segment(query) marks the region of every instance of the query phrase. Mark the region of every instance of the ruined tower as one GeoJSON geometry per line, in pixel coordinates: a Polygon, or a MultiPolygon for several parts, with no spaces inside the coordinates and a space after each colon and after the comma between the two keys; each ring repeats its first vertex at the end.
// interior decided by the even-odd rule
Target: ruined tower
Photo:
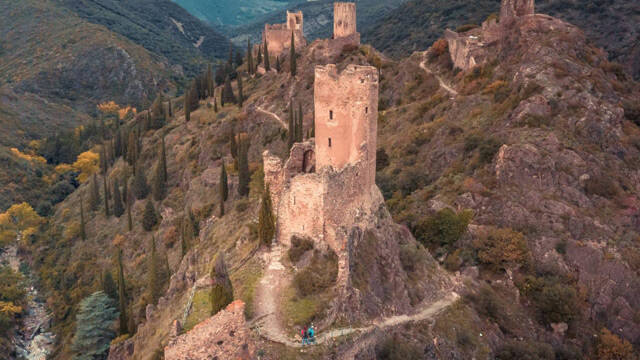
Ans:
{"type": "Polygon", "coordinates": [[[534,14],[534,0],[503,0],[501,4],[500,15],[500,23],[507,23],[515,18],[534,14]]]}
{"type": "Polygon", "coordinates": [[[299,49],[306,46],[306,40],[303,33],[303,15],[302,11],[293,12],[287,11],[286,14],[286,22],[279,24],[266,24],[262,36],[262,43],[266,42],[268,44],[269,54],[277,56],[284,50],[290,48],[291,44],[291,36],[293,32],[296,49],[299,49]]]}
{"type": "Polygon", "coordinates": [[[356,33],[356,4],[351,2],[334,2],[334,24],[333,35],[334,39],[345,37],[352,35],[356,33]]]}
{"type": "Polygon", "coordinates": [[[303,15],[302,11],[292,12],[288,11],[286,12],[287,18],[287,29],[291,31],[294,30],[303,30],[303,15]]]}
{"type": "Polygon", "coordinates": [[[354,164],[362,160],[367,165],[366,173],[361,175],[367,177],[366,185],[370,186],[375,180],[375,169],[378,93],[378,72],[374,67],[350,65],[340,72],[334,64],[323,66],[317,66],[315,70],[314,93],[316,149],[316,165],[318,169],[329,166],[339,171],[348,164],[354,164]]]}

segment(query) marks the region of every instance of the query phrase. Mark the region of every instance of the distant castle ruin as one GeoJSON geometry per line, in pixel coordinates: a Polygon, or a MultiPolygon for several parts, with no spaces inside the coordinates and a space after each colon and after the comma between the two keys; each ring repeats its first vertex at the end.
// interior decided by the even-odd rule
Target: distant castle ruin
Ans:
{"type": "Polygon", "coordinates": [[[491,17],[484,22],[480,28],[473,29],[462,34],[446,29],[444,36],[448,43],[449,51],[454,66],[463,70],[467,70],[484,63],[489,53],[488,48],[492,46],[502,38],[510,25],[517,21],[526,17],[535,15],[534,8],[534,0],[502,0],[499,18],[491,17]]]}
{"type": "Polygon", "coordinates": [[[306,46],[306,39],[304,38],[303,25],[303,15],[302,11],[294,12],[286,11],[286,22],[281,24],[265,24],[265,28],[262,37],[262,42],[266,43],[271,54],[279,55],[283,50],[291,48],[291,37],[293,32],[295,47],[300,48],[306,46]]]}
{"type": "Polygon", "coordinates": [[[263,154],[265,177],[265,183],[269,184],[277,219],[277,241],[288,246],[294,236],[313,240],[319,248],[331,248],[340,256],[344,254],[349,230],[356,224],[369,225],[369,219],[383,203],[383,199],[375,183],[377,117],[378,109],[378,72],[375,67],[350,65],[340,72],[334,64],[323,66],[316,66],[314,86],[315,128],[315,138],[293,145],[289,159],[283,164],[281,160],[267,151],[263,154]]]}

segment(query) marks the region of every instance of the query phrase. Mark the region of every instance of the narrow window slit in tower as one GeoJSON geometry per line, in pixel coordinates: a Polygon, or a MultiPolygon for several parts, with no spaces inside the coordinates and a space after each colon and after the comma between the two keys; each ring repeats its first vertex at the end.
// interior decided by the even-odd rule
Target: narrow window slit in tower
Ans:
{"type": "Polygon", "coordinates": [[[333,112],[334,111],[330,110],[330,115],[329,113],[330,116],[331,121],[333,118],[333,112]]]}
{"type": "Polygon", "coordinates": [[[368,107],[365,107],[365,113],[368,113],[368,107]]]}
{"type": "Polygon", "coordinates": [[[332,143],[331,138],[328,138],[328,146],[331,147],[332,145],[332,143]]]}

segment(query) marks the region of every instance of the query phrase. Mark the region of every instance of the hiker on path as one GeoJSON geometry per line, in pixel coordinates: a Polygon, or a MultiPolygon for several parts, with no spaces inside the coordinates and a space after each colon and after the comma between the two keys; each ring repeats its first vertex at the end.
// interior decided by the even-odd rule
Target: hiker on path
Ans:
{"type": "Polygon", "coordinates": [[[313,323],[310,328],[308,330],[308,344],[314,343],[315,345],[315,336],[314,338],[315,333],[313,323]]]}
{"type": "Polygon", "coordinates": [[[308,340],[308,331],[306,327],[303,327],[301,331],[302,340],[302,344],[303,346],[309,343],[308,340]]]}

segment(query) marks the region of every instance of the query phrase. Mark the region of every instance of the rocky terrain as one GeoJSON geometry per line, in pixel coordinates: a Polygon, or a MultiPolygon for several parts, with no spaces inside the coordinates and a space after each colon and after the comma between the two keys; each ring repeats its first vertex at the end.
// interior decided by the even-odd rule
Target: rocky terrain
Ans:
{"type": "MultiPolygon", "coordinates": [[[[101,208],[86,213],[87,240],[82,241],[78,230],[80,215],[79,202],[90,194],[86,183],[57,206],[42,234],[24,247],[31,252],[54,318],[53,329],[59,340],[54,358],[68,358],[78,302],[101,286],[103,272],[114,268],[110,254],[121,248],[135,332],[112,341],[110,359],[147,358],[199,350],[184,343],[202,333],[216,333],[225,347],[230,336],[264,359],[309,358],[379,358],[476,359],[633,359],[640,344],[639,302],[640,236],[637,219],[640,142],[640,87],[623,67],[611,62],[579,27],[545,15],[531,15],[498,23],[500,27],[460,29],[458,36],[478,48],[453,49],[444,38],[400,61],[388,58],[370,46],[331,48],[326,40],[318,40],[300,50],[295,78],[288,73],[290,60],[285,53],[281,59],[282,71],[243,77],[243,106],[202,101],[187,123],[180,98],[174,99],[175,113],[163,128],[146,130],[140,135],[140,169],[154,179],[161,143],[166,149],[168,179],[166,197],[153,203],[161,221],[149,232],[140,227],[147,199],[133,202],[134,229],[128,230],[127,217],[105,216],[101,208]],[[264,184],[262,157],[264,149],[286,160],[288,103],[300,104],[305,132],[313,122],[314,65],[331,63],[377,66],[380,76],[376,182],[384,198],[386,210],[377,215],[377,226],[350,232],[350,279],[344,293],[332,283],[310,298],[292,284],[283,283],[274,290],[260,280],[294,277],[312,266],[340,267],[325,249],[306,249],[298,259],[282,249],[263,245],[258,241],[257,224],[264,184]],[[209,275],[213,259],[222,252],[227,262],[235,299],[243,300],[246,325],[238,318],[239,306],[218,314],[241,328],[243,336],[236,338],[211,323],[209,292],[214,283],[209,275]],[[253,173],[248,197],[238,195],[238,178],[230,141],[239,132],[250,141],[249,168],[253,173]],[[150,301],[147,274],[153,240],[169,272],[158,302],[150,301]],[[299,327],[316,322],[322,346],[297,349],[299,327]],[[220,214],[219,181],[222,165],[229,173],[229,198],[220,214]],[[463,70],[452,66],[456,57],[472,54],[479,65],[463,70]],[[195,223],[199,231],[184,235],[184,222],[195,223]],[[269,317],[282,324],[278,327],[263,325],[269,317]],[[478,45],[477,38],[493,38],[478,45]]],[[[110,182],[130,177],[130,168],[121,157],[105,173],[110,182]]],[[[138,118],[122,126],[134,126],[138,118]]]]}

